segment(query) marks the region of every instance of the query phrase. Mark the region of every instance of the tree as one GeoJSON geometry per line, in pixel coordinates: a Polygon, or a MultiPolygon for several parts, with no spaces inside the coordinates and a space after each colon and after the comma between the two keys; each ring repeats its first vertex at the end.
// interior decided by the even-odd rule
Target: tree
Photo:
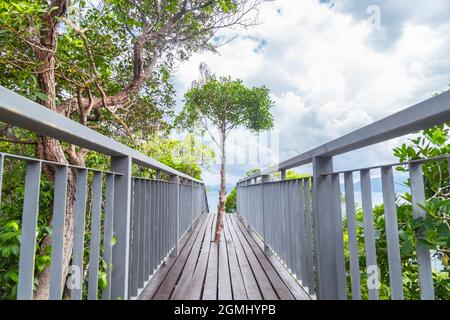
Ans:
{"type": "Polygon", "coordinates": [[[200,70],[202,77],[199,82],[194,82],[193,86],[184,94],[184,108],[175,120],[181,127],[190,128],[199,125],[208,132],[220,150],[221,166],[220,175],[221,177],[216,227],[214,242],[219,241],[223,225],[223,219],[226,191],[226,139],[229,132],[238,127],[243,127],[255,133],[272,128],[273,120],[270,110],[273,104],[269,96],[269,91],[265,86],[249,88],[245,86],[241,80],[233,80],[229,77],[218,77],[210,74],[206,66],[202,64],[200,70]],[[211,130],[210,124],[220,133],[217,140],[211,130]]]}
{"type": "MultiPolygon", "coordinates": [[[[175,62],[186,59],[193,52],[204,50],[213,50],[222,43],[213,39],[217,31],[235,25],[248,26],[256,23],[256,10],[263,0],[172,0],[160,1],[132,0],[105,0],[92,3],[82,0],[46,0],[41,1],[21,0],[5,0],[0,5],[0,40],[2,47],[0,54],[0,84],[38,101],[46,107],[65,116],[117,138],[129,137],[133,141],[135,131],[142,130],[143,126],[137,127],[148,119],[139,115],[139,110],[158,109],[160,104],[171,103],[170,73],[175,62]]],[[[84,166],[88,151],[44,136],[38,136],[35,141],[37,154],[41,159],[84,166]]],[[[73,224],[75,185],[75,174],[70,170],[68,181],[63,270],[66,277],[73,245],[73,224]]],[[[45,268],[39,278],[35,299],[48,298],[50,268],[45,268]]],[[[47,179],[53,179],[53,173],[50,167],[44,167],[47,179]]],[[[49,235],[42,243],[44,247],[52,243],[49,235]]]]}

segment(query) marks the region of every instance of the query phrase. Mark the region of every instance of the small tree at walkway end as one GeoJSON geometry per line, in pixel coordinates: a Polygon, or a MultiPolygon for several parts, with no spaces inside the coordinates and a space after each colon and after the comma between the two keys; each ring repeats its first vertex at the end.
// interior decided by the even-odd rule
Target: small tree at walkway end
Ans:
{"type": "Polygon", "coordinates": [[[249,88],[240,80],[234,80],[230,77],[217,77],[209,73],[207,68],[203,63],[200,67],[201,81],[195,81],[190,89],[184,94],[184,108],[177,118],[175,123],[184,128],[200,127],[208,132],[214,142],[219,147],[221,164],[220,177],[221,177],[216,227],[214,241],[219,242],[223,226],[223,218],[226,195],[226,140],[229,132],[239,127],[247,129],[253,133],[258,133],[273,127],[273,118],[270,111],[273,104],[269,96],[269,91],[265,86],[249,88]],[[212,129],[216,129],[220,133],[218,138],[213,134],[212,129]]]}

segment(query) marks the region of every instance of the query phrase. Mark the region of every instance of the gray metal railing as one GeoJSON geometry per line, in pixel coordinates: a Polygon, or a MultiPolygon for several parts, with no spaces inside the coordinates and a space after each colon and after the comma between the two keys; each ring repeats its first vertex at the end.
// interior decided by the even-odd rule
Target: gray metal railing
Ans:
{"type": "Polygon", "coordinates": [[[80,276],[79,281],[71,285],[71,299],[129,299],[137,295],[168,255],[177,255],[179,251],[179,240],[202,213],[209,212],[204,184],[200,181],[165,165],[136,151],[8,90],[0,86],[0,121],[18,127],[101,153],[112,157],[109,171],[81,167],[4,153],[0,153],[0,191],[2,186],[5,161],[18,161],[25,164],[24,193],[21,228],[20,257],[19,256],[17,299],[32,299],[35,281],[36,233],[39,211],[41,175],[44,166],[52,167],[55,171],[53,202],[53,217],[51,250],[49,299],[61,299],[66,285],[63,281],[64,238],[74,236],[70,268],[80,276]],[[74,223],[72,236],[64,233],[69,172],[75,179],[74,223]],[[156,180],[132,176],[132,164],[155,170],[157,174],[156,180]],[[100,262],[106,264],[106,287],[100,291],[98,286],[100,262]],[[170,177],[170,181],[161,180],[160,173],[170,177]],[[85,251],[88,247],[90,256],[85,259],[85,251]],[[86,236],[89,240],[86,246],[86,236]]]}
{"type": "MultiPolygon", "coordinates": [[[[377,265],[371,182],[371,172],[378,170],[381,175],[391,299],[404,299],[400,253],[396,203],[393,174],[393,167],[400,165],[406,166],[409,172],[413,218],[422,217],[426,214],[419,204],[424,203],[425,199],[422,164],[427,161],[449,161],[448,155],[437,158],[356,169],[339,172],[333,171],[333,157],[337,155],[442,124],[450,121],[450,91],[441,94],[330,142],[263,170],[258,174],[241,179],[237,184],[237,212],[246,222],[264,241],[267,254],[275,254],[310,293],[316,293],[318,299],[361,299],[361,275],[356,228],[357,224],[354,191],[354,172],[358,174],[360,179],[363,219],[364,241],[363,246],[366,257],[366,267],[377,265]],[[311,178],[292,180],[285,180],[286,170],[310,163],[314,166],[311,178]],[[348,231],[349,270],[347,270],[344,252],[343,228],[348,231]],[[271,181],[271,175],[281,171],[281,181],[271,181]],[[342,210],[341,195],[345,197],[345,211],[342,210]],[[347,292],[347,276],[350,280],[351,292],[347,292]],[[341,181],[345,183],[341,193],[341,181]]],[[[430,252],[420,241],[416,241],[416,248],[419,273],[421,299],[434,299],[434,294],[430,252]]],[[[368,299],[378,299],[379,295],[377,287],[368,287],[368,299]]]]}

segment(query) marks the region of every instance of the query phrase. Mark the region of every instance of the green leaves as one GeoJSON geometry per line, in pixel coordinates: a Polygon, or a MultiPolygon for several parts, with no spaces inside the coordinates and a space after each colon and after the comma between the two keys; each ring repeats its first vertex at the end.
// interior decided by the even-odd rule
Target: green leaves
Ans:
{"type": "Polygon", "coordinates": [[[41,92],[37,91],[36,92],[35,90],[34,95],[41,100],[46,101],[48,101],[49,98],[48,95],[45,94],[41,92]]]}
{"type": "Polygon", "coordinates": [[[437,230],[438,236],[441,238],[448,238],[450,235],[450,230],[448,224],[444,222],[443,222],[438,225],[437,230]]]}
{"type": "Polygon", "coordinates": [[[46,254],[45,254],[37,257],[35,261],[36,265],[37,268],[39,272],[41,272],[43,271],[45,267],[49,265],[51,261],[51,256],[46,254]]]}
{"type": "Polygon", "coordinates": [[[239,126],[246,128],[254,132],[270,129],[273,125],[273,118],[270,111],[273,104],[269,96],[269,90],[265,87],[260,87],[248,88],[243,84],[241,80],[233,80],[229,77],[223,77],[217,78],[210,74],[203,82],[187,91],[184,97],[185,106],[182,111],[178,116],[175,123],[182,128],[190,128],[199,124],[200,121],[206,124],[206,121],[212,122],[217,129],[228,131],[239,126]]]}
{"type": "Polygon", "coordinates": [[[232,213],[236,211],[237,203],[237,192],[236,188],[233,188],[229,195],[227,196],[225,204],[225,212],[228,213],[232,213]]]}
{"type": "Polygon", "coordinates": [[[414,248],[414,244],[412,240],[408,238],[409,239],[407,239],[401,243],[401,256],[403,257],[407,257],[413,252],[414,248]]]}
{"type": "Polygon", "coordinates": [[[441,146],[446,143],[448,137],[446,133],[444,133],[443,128],[439,127],[438,127],[433,130],[428,130],[425,135],[426,135],[426,138],[434,144],[438,146],[441,146]]]}

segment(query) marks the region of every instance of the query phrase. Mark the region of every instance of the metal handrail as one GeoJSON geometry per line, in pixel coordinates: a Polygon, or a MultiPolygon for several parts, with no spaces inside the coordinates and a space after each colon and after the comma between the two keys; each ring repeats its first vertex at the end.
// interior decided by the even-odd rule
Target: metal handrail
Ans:
{"type": "Polygon", "coordinates": [[[259,173],[251,176],[240,179],[239,182],[243,182],[249,180],[265,175],[271,174],[307,164],[312,162],[314,157],[325,157],[334,156],[355,150],[425,129],[450,121],[450,91],[447,91],[396,113],[357,130],[284,161],[263,170],[259,173]]]}
{"type": "Polygon", "coordinates": [[[33,132],[42,135],[47,136],[111,156],[129,156],[133,163],[146,167],[160,171],[169,175],[175,175],[193,181],[201,183],[201,181],[174,169],[129,147],[114,140],[72,120],[57,113],[12,91],[0,86],[0,120],[33,132]]]}
{"type": "MultiPolygon", "coordinates": [[[[266,254],[275,254],[310,293],[316,293],[318,299],[348,299],[347,275],[350,275],[351,299],[361,299],[363,285],[359,264],[360,254],[358,248],[356,208],[353,172],[359,174],[360,180],[363,221],[366,274],[370,274],[377,278],[377,258],[371,180],[371,170],[378,169],[381,175],[384,217],[385,221],[390,293],[391,299],[404,299],[400,250],[399,227],[397,217],[396,194],[393,168],[399,166],[408,166],[412,216],[423,219],[427,214],[422,206],[426,201],[422,164],[431,161],[447,161],[450,175],[450,154],[440,156],[355,169],[334,171],[332,158],[337,155],[442,124],[450,121],[450,90],[406,109],[264,170],[257,174],[239,180],[237,184],[237,212],[246,222],[248,228],[257,232],[263,240],[266,254]],[[313,178],[286,180],[286,170],[312,162],[313,178]],[[345,260],[342,194],[345,198],[345,212],[347,225],[349,269],[345,260]],[[270,175],[281,170],[281,181],[271,181],[270,175]],[[343,175],[345,192],[341,192],[341,180],[343,175]]],[[[421,299],[435,299],[430,249],[416,240],[416,255],[418,267],[421,299]]],[[[379,299],[379,287],[367,284],[367,295],[370,300],[379,299]]],[[[418,230],[415,238],[420,239],[423,230],[418,230]]]]}
{"type": "MultiPolygon", "coordinates": [[[[52,218],[52,248],[49,299],[61,299],[63,295],[63,263],[65,239],[69,231],[65,230],[68,195],[69,168],[74,175],[74,232],[72,266],[82,275],[85,245],[84,237],[86,215],[90,209],[89,277],[87,295],[88,299],[97,299],[99,293],[98,284],[100,254],[107,266],[107,285],[101,292],[102,299],[128,299],[137,295],[168,255],[178,255],[181,236],[190,229],[201,214],[209,210],[203,182],[157,161],[133,149],[0,86],[0,121],[42,135],[69,143],[110,156],[111,162],[109,171],[79,166],[0,152],[0,186],[1,190],[5,159],[13,159],[25,163],[24,194],[22,214],[22,228],[18,274],[17,300],[32,299],[35,271],[36,231],[38,219],[42,165],[51,165],[55,171],[52,218]],[[155,179],[132,176],[132,163],[158,171],[155,179]],[[169,181],[161,179],[161,172],[171,177],[169,181]],[[102,236],[104,249],[100,251],[102,236]]],[[[83,277],[78,285],[71,288],[71,298],[76,301],[83,298],[83,277]]]]}

